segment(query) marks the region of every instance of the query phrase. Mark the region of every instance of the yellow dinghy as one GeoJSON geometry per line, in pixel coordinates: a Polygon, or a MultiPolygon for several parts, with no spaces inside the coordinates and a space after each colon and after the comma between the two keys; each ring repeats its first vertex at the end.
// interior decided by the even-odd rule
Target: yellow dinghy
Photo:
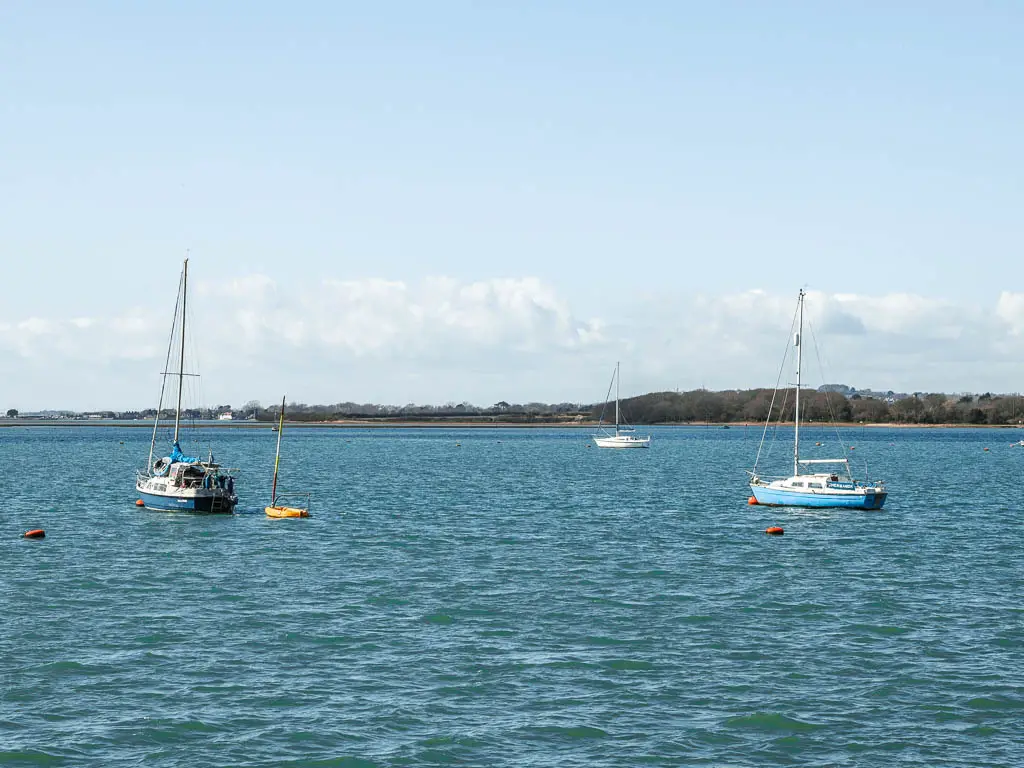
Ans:
{"type": "Polygon", "coordinates": [[[285,400],[283,396],[277,431],[277,445],[272,490],[271,504],[265,508],[265,514],[271,518],[305,518],[310,516],[309,509],[309,493],[303,493],[277,494],[277,488],[280,454],[281,438],[283,430],[285,407],[285,400]],[[305,497],[305,507],[289,506],[277,503],[282,499],[287,498],[305,497]]]}
{"type": "Polygon", "coordinates": [[[305,508],[301,508],[282,506],[269,506],[264,508],[267,516],[273,518],[288,518],[309,517],[309,510],[305,508]]]}

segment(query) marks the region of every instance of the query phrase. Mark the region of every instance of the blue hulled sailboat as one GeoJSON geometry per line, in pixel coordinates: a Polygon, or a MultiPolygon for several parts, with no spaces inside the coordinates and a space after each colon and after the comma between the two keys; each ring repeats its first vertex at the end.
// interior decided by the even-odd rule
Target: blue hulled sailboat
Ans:
{"type": "Polygon", "coordinates": [[[183,266],[175,309],[175,313],[151,443],[147,468],[137,473],[136,489],[143,506],[150,510],[214,513],[232,513],[237,502],[232,471],[214,462],[212,450],[207,460],[185,455],[181,449],[179,439],[181,423],[183,385],[185,377],[191,375],[185,372],[186,310],[188,275],[188,258],[183,266]],[[177,378],[177,396],[172,444],[169,454],[154,460],[154,452],[168,376],[177,378]],[[168,371],[176,340],[180,346],[177,371],[168,371]],[[180,323],[180,335],[175,333],[180,323]]]}
{"type": "MultiPolygon", "coordinates": [[[[887,497],[886,485],[881,481],[860,481],[853,479],[848,459],[800,459],[800,399],[804,310],[805,292],[800,290],[798,300],[798,327],[793,341],[796,352],[796,375],[793,473],[790,477],[766,478],[759,475],[758,466],[764,442],[763,434],[754,469],[751,473],[750,488],[756,503],[762,505],[826,508],[881,509],[887,497]],[[814,466],[829,467],[828,471],[813,471],[814,466]]],[[[770,408],[765,433],[771,417],[770,408]]]]}

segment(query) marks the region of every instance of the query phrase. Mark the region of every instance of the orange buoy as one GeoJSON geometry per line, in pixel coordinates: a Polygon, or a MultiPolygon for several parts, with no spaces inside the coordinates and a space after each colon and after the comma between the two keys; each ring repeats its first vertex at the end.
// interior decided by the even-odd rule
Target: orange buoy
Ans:
{"type": "Polygon", "coordinates": [[[984,450],[982,451],[988,452],[990,448],[986,447],[982,449],[984,450]]]}
{"type": "Polygon", "coordinates": [[[144,501],[142,499],[138,499],[134,504],[138,507],[144,507],[145,505],[144,501]]]}
{"type": "Polygon", "coordinates": [[[33,529],[25,532],[22,536],[24,538],[45,538],[45,531],[42,529],[33,529]]]}
{"type": "Polygon", "coordinates": [[[750,496],[747,503],[752,506],[758,504],[758,502],[755,496],[750,496]]]}
{"type": "Polygon", "coordinates": [[[784,528],[777,526],[771,526],[766,529],[765,533],[769,535],[784,535],[784,528]]]}

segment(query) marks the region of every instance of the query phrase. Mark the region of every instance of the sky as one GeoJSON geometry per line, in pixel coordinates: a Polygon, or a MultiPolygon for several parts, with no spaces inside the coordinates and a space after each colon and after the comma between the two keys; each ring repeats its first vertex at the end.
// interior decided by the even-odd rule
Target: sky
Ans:
{"type": "Polygon", "coordinates": [[[155,406],[182,259],[190,256],[194,341],[207,405],[288,399],[305,403],[591,402],[603,399],[614,362],[622,360],[623,393],[772,386],[778,375],[798,290],[804,287],[824,360],[820,381],[896,391],[1015,392],[1024,389],[1024,272],[1021,268],[1024,181],[1024,5],[1011,2],[531,2],[74,2],[10,0],[0,4],[0,246],[5,289],[0,307],[0,410],[142,408],[155,406]]]}

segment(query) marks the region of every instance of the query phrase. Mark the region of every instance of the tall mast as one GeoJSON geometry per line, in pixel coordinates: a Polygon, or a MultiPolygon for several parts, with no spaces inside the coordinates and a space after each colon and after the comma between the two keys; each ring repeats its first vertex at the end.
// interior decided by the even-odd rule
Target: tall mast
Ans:
{"type": "Polygon", "coordinates": [[[279,418],[279,421],[274,473],[272,487],[272,494],[271,507],[276,506],[276,489],[278,477],[281,438],[283,432],[283,428],[285,407],[285,396],[283,396],[279,418]]]}
{"type": "Polygon", "coordinates": [[[620,364],[617,360],[616,369],[616,395],[615,418],[615,433],[618,437],[619,431],[619,375],[620,364]]]}
{"type": "Polygon", "coordinates": [[[795,408],[794,463],[794,476],[799,475],[799,443],[800,409],[801,372],[802,364],[802,338],[804,294],[801,288],[798,299],[798,330],[795,340],[795,344],[797,352],[796,365],[797,380],[796,385],[795,408]]]}
{"type": "MultiPolygon", "coordinates": [[[[156,411],[147,467],[151,472],[153,465],[153,456],[155,444],[160,418],[166,386],[166,379],[169,368],[171,354],[173,350],[174,334],[174,325],[172,321],[169,339],[167,353],[161,379],[162,379],[160,394],[156,411]]],[[[179,289],[176,298],[174,313],[174,318],[177,319],[178,309],[181,299],[181,282],[184,276],[184,273],[179,279],[179,289]]]]}
{"type": "Polygon", "coordinates": [[[179,369],[178,378],[179,378],[174,433],[173,441],[177,443],[179,436],[179,431],[184,374],[186,319],[187,283],[188,271],[188,258],[186,257],[184,265],[182,285],[181,308],[182,312],[181,317],[181,331],[179,369]]]}

